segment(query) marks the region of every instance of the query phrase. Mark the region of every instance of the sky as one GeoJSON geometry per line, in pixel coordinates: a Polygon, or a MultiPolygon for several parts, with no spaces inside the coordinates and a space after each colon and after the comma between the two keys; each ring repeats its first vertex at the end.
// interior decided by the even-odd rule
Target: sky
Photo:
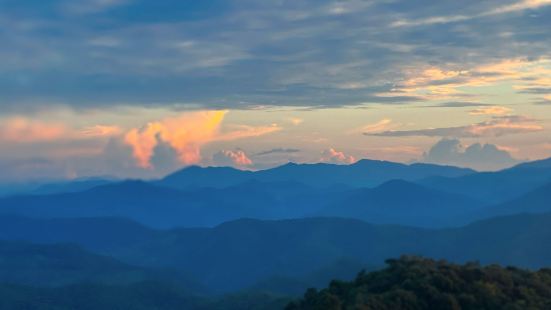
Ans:
{"type": "Polygon", "coordinates": [[[349,164],[364,158],[408,163],[425,162],[469,167],[479,170],[499,170],[524,161],[551,158],[551,0],[467,0],[463,1],[357,0],[214,0],[206,1],[184,0],[0,0],[0,182],[109,176],[121,178],[156,178],[188,165],[227,166],[253,170],[264,169],[289,162],[349,164]]]}

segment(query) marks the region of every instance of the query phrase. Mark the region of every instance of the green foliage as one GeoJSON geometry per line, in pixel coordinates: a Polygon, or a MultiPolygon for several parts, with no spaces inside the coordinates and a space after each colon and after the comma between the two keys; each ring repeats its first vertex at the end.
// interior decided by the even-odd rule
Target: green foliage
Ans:
{"type": "Polygon", "coordinates": [[[333,281],[328,288],[318,291],[311,289],[307,291],[302,299],[291,303],[287,306],[287,310],[304,309],[432,309],[539,309],[551,309],[551,270],[530,271],[511,267],[505,268],[496,265],[482,266],[477,263],[470,263],[463,265],[452,264],[445,261],[438,261],[416,257],[405,256],[399,259],[386,260],[388,267],[380,271],[368,273],[361,272],[353,282],[333,281]]]}

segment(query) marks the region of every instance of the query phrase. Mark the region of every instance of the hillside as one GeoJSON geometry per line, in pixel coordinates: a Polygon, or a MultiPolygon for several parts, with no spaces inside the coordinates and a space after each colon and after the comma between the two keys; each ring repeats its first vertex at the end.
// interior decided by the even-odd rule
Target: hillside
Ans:
{"type": "Polygon", "coordinates": [[[152,227],[167,228],[178,226],[213,226],[229,220],[245,217],[253,217],[263,219],[275,218],[285,211],[279,208],[279,198],[273,193],[258,190],[245,195],[247,187],[237,187],[225,189],[204,188],[186,191],[182,191],[150,184],[142,181],[127,181],[119,183],[100,186],[81,192],[46,195],[37,195],[17,196],[0,199],[0,213],[42,218],[114,217],[122,217],[131,219],[152,227]]]}
{"type": "Polygon", "coordinates": [[[403,257],[397,260],[387,260],[387,269],[370,273],[361,272],[355,280],[350,282],[334,281],[327,288],[320,291],[308,290],[302,299],[289,304],[287,310],[301,309],[437,309],[551,309],[551,269],[530,271],[514,268],[504,268],[496,265],[484,266],[474,263],[463,265],[456,265],[441,261],[411,257],[403,257]]]}
{"type": "Polygon", "coordinates": [[[199,284],[186,278],[183,274],[172,271],[155,270],[136,267],[125,264],[113,258],[90,253],[77,246],[60,244],[50,245],[40,245],[17,241],[0,241],[0,283],[46,287],[58,287],[81,283],[90,283],[108,285],[125,285],[148,281],[162,281],[176,285],[186,289],[189,293],[201,294],[207,291],[199,284]]]}
{"type": "Polygon", "coordinates": [[[488,216],[503,215],[523,213],[544,213],[551,212],[551,182],[550,182],[517,198],[495,206],[483,212],[483,216],[488,216]]]}
{"type": "Polygon", "coordinates": [[[551,158],[546,160],[529,163],[521,164],[512,168],[494,172],[482,172],[456,177],[449,177],[439,176],[427,178],[418,182],[420,184],[432,188],[452,193],[455,193],[471,197],[489,204],[497,204],[506,202],[509,200],[517,198],[539,187],[551,182],[551,166],[547,163],[551,162],[551,158]]]}
{"type": "Polygon", "coordinates": [[[551,241],[551,214],[517,215],[486,220],[456,229],[441,229],[435,230],[370,224],[356,220],[332,218],[319,218],[275,221],[241,220],[226,223],[213,228],[166,230],[152,230],[130,224],[127,220],[105,219],[88,220],[68,219],[43,221],[39,220],[20,220],[14,225],[3,225],[15,221],[11,217],[0,218],[0,238],[45,243],[68,242],[76,243],[95,253],[112,256],[128,264],[158,268],[170,268],[180,270],[216,291],[233,291],[253,286],[261,281],[276,277],[303,278],[342,259],[351,259],[370,266],[381,266],[386,258],[409,254],[413,254],[459,262],[478,260],[484,263],[497,263],[534,268],[547,266],[551,260],[551,251],[548,246],[551,241]]]}
{"type": "Polygon", "coordinates": [[[484,204],[466,196],[439,191],[401,180],[393,180],[373,189],[358,189],[349,191],[340,195],[338,199],[332,202],[316,215],[351,218],[364,220],[371,223],[384,224],[392,224],[421,227],[428,227],[437,228],[457,226],[468,224],[473,214],[483,209],[484,204]]]}
{"type": "Polygon", "coordinates": [[[319,216],[334,216],[360,219],[377,224],[397,224],[421,227],[442,227],[468,223],[466,215],[477,209],[482,207],[482,203],[462,195],[448,193],[424,187],[410,182],[394,180],[373,189],[364,188],[352,189],[346,186],[334,186],[321,189],[312,187],[293,181],[284,181],[262,182],[253,180],[223,188],[214,188],[210,187],[179,190],[139,181],[130,181],[100,186],[80,192],[58,194],[18,196],[0,199],[0,214],[8,214],[42,218],[121,217],[131,219],[148,226],[163,229],[177,227],[211,227],[225,222],[242,218],[250,218],[270,220],[319,216]]]}

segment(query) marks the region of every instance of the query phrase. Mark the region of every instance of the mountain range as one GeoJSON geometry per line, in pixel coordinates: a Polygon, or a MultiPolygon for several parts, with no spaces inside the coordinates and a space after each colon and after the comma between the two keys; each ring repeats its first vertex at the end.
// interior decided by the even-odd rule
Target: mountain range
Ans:
{"type": "Polygon", "coordinates": [[[514,215],[476,222],[465,227],[433,230],[390,225],[374,225],[358,220],[334,218],[317,218],[271,221],[244,219],[226,223],[212,228],[194,228],[166,230],[154,230],[126,220],[112,218],[40,220],[15,217],[0,217],[0,240],[23,240],[40,244],[74,243],[92,252],[113,257],[127,264],[149,268],[165,268],[179,270],[214,291],[233,291],[253,286],[257,283],[275,277],[299,278],[335,264],[338,260],[347,259],[357,261],[368,266],[381,266],[387,257],[397,257],[403,254],[414,254],[460,262],[475,260],[485,263],[501,263],[534,268],[548,265],[551,260],[551,252],[547,246],[551,240],[551,213],[537,215],[514,215]]]}
{"type": "Polygon", "coordinates": [[[197,308],[210,309],[226,305],[280,305],[291,296],[298,296],[309,287],[323,287],[332,279],[351,280],[360,269],[374,270],[382,266],[386,259],[406,254],[419,255],[461,263],[476,260],[484,264],[498,263],[533,268],[551,266],[551,254],[548,245],[551,241],[551,159],[523,164],[498,172],[481,172],[453,167],[423,164],[408,165],[388,162],[364,160],[351,165],[311,164],[290,164],[262,171],[246,171],[221,167],[188,167],[159,180],[118,180],[99,178],[42,185],[0,200],[0,295],[10,298],[19,291],[24,296],[45,294],[53,298],[61,294],[80,294],[81,290],[95,291],[106,296],[115,292],[137,297],[144,288],[150,289],[158,283],[172,298],[197,308]],[[230,294],[212,300],[205,295],[230,294]]]}

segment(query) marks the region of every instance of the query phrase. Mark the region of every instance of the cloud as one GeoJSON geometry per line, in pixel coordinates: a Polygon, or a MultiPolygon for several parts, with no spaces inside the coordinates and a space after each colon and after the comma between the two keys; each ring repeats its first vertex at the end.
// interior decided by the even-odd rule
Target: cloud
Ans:
{"type": "Polygon", "coordinates": [[[551,60],[546,58],[535,59],[511,58],[482,64],[478,64],[474,66],[455,64],[448,68],[431,66],[420,69],[416,67],[404,70],[405,79],[395,85],[391,91],[381,95],[400,95],[424,98],[424,100],[447,100],[461,99],[470,96],[464,88],[483,87],[507,82],[513,84],[513,89],[519,92],[530,93],[536,90],[551,86],[551,81],[548,77],[551,72],[551,60]]]}
{"type": "Polygon", "coordinates": [[[244,151],[240,149],[234,150],[223,150],[214,154],[212,158],[213,164],[217,166],[233,166],[242,168],[245,167],[252,166],[253,162],[244,151]]]}
{"type": "Polygon", "coordinates": [[[539,105],[551,105],[551,95],[545,95],[547,96],[543,96],[545,97],[541,99],[536,101],[535,103],[539,105]]]}
{"type": "Polygon", "coordinates": [[[332,148],[331,148],[321,152],[321,155],[320,162],[339,164],[351,164],[355,162],[356,162],[356,160],[353,156],[349,155],[346,155],[344,152],[338,151],[332,148]]]}
{"type": "Polygon", "coordinates": [[[460,140],[456,139],[442,139],[433,146],[423,157],[423,162],[453,165],[473,168],[479,170],[497,170],[512,166],[520,162],[512,157],[510,153],[502,148],[492,144],[484,144],[476,143],[466,147],[462,145],[460,140]]]}
{"type": "Polygon", "coordinates": [[[269,150],[260,152],[254,155],[255,156],[263,156],[275,154],[286,154],[297,153],[301,151],[300,149],[288,148],[276,148],[269,150]]]}
{"type": "Polygon", "coordinates": [[[200,111],[194,112],[184,113],[177,117],[172,117],[156,122],[149,123],[140,129],[136,128],[130,130],[125,136],[125,143],[133,148],[133,155],[137,162],[138,166],[145,168],[152,168],[151,159],[154,154],[155,147],[161,142],[165,143],[175,150],[181,163],[188,165],[191,164],[198,164],[201,160],[201,147],[206,144],[216,141],[231,141],[245,138],[262,136],[282,129],[276,125],[255,127],[246,125],[238,125],[230,126],[231,130],[224,132],[221,131],[221,125],[228,111],[200,111]]]}
{"type": "Polygon", "coordinates": [[[523,116],[512,115],[508,116],[494,116],[491,120],[465,126],[434,128],[414,130],[392,131],[387,131],[379,133],[365,134],[374,136],[393,137],[421,136],[434,137],[454,137],[458,138],[465,137],[497,137],[514,134],[529,133],[538,132],[544,130],[543,126],[538,124],[536,120],[523,116]]]}
{"type": "Polygon", "coordinates": [[[390,129],[400,126],[400,124],[393,124],[391,119],[387,118],[385,118],[375,123],[371,124],[370,124],[348,131],[348,134],[355,134],[360,133],[367,134],[380,132],[389,130],[390,129]]]}
{"type": "Polygon", "coordinates": [[[297,126],[303,123],[305,121],[301,118],[293,117],[289,118],[288,117],[288,121],[295,126],[297,126]]]}
{"type": "Polygon", "coordinates": [[[487,106],[487,104],[482,103],[478,102],[460,101],[449,101],[451,102],[446,102],[435,105],[434,105],[428,107],[442,107],[447,108],[445,107],[452,108],[473,107],[487,106]]]}
{"type": "Polygon", "coordinates": [[[491,106],[489,107],[484,107],[475,109],[470,111],[469,114],[472,115],[500,115],[509,114],[513,111],[511,108],[499,106],[491,106]]]}
{"type": "Polygon", "coordinates": [[[62,8],[66,13],[79,15],[82,14],[92,14],[97,13],[122,5],[126,4],[131,0],[81,0],[77,1],[69,1],[64,4],[62,8]]]}
{"type": "Polygon", "coordinates": [[[4,120],[0,125],[0,140],[8,142],[23,143],[27,143],[51,141],[63,138],[66,134],[68,130],[64,124],[38,121],[22,117],[14,117],[4,120]]]}
{"type": "Polygon", "coordinates": [[[272,124],[269,126],[260,126],[254,127],[256,126],[240,125],[233,125],[230,131],[221,133],[216,137],[216,141],[228,141],[245,138],[253,137],[257,137],[276,132],[282,130],[280,126],[276,124],[272,124]]]}
{"type": "Polygon", "coordinates": [[[83,129],[80,132],[81,135],[87,137],[107,137],[114,136],[118,135],[122,133],[122,129],[118,126],[96,125],[95,126],[91,126],[83,129]]]}
{"type": "Polygon", "coordinates": [[[392,27],[407,27],[424,26],[438,24],[443,24],[467,21],[472,19],[481,18],[497,15],[504,14],[531,9],[538,9],[538,8],[551,5],[551,0],[521,0],[514,3],[505,5],[501,5],[476,14],[468,15],[458,15],[436,16],[426,17],[422,19],[412,20],[400,20],[396,21],[391,24],[392,27]]]}
{"type": "Polygon", "coordinates": [[[133,154],[139,166],[143,168],[152,168],[150,161],[154,153],[154,149],[161,140],[169,145],[176,151],[181,162],[185,164],[195,164],[201,161],[200,148],[201,146],[214,140],[227,111],[203,111],[201,112],[185,113],[178,117],[168,118],[158,122],[152,122],[140,129],[135,128],[129,131],[125,137],[125,142],[133,148],[133,154]]]}
{"type": "Polygon", "coordinates": [[[7,143],[24,143],[29,144],[33,143],[52,142],[63,140],[83,140],[114,136],[120,134],[121,130],[118,126],[98,125],[92,126],[79,130],[72,128],[64,123],[51,121],[45,121],[19,116],[3,119],[0,124],[0,141],[7,143]]]}
{"type": "Polygon", "coordinates": [[[226,1],[171,1],[165,6],[153,1],[95,0],[52,0],[47,7],[40,1],[12,1],[1,8],[0,25],[5,30],[2,35],[0,71],[7,76],[0,81],[0,104],[3,108],[20,109],[23,104],[38,107],[55,104],[64,104],[79,108],[119,105],[200,107],[206,109],[251,108],[261,106],[287,106],[330,107],[377,103],[409,103],[423,99],[423,94],[391,91],[404,80],[403,69],[430,65],[445,71],[463,71],[486,63],[515,58],[538,59],[549,54],[549,34],[538,30],[549,26],[548,10],[541,10],[549,1],[482,1],[461,5],[452,1],[440,2],[427,11],[425,5],[404,0],[382,1],[264,1],[260,3],[241,1],[230,4],[226,1]],[[421,30],[410,27],[388,27],[397,20],[406,21],[430,20],[421,30]],[[435,24],[482,13],[488,17],[466,20],[459,25],[435,24]],[[499,14],[540,8],[532,14],[514,14],[502,19],[499,14]],[[65,9],[65,14],[59,12],[60,7],[65,9]]]}

